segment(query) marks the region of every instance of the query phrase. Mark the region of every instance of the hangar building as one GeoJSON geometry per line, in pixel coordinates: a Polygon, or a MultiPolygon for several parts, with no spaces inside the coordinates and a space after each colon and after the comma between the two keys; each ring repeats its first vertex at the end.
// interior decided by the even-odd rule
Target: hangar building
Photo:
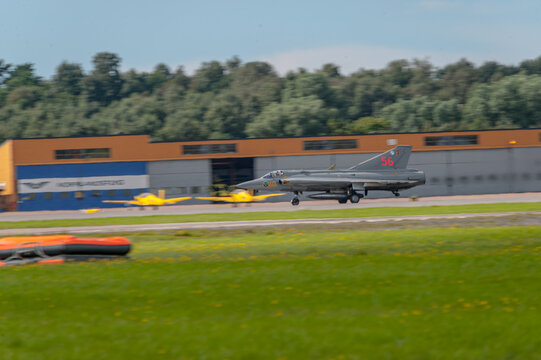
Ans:
{"type": "MultiPolygon", "coordinates": [[[[338,169],[352,166],[376,154],[387,150],[398,144],[414,146],[409,166],[427,172],[427,184],[403,192],[403,196],[427,196],[541,191],[541,129],[501,130],[332,136],[165,142],[151,142],[149,135],[124,135],[93,137],[18,139],[6,140],[0,147],[0,209],[25,211],[38,210],[80,209],[119,206],[105,203],[101,200],[127,200],[142,192],[165,189],[167,196],[197,196],[208,195],[211,184],[234,184],[254,178],[276,169],[325,169],[334,164],[338,169]]],[[[382,197],[390,195],[384,192],[372,192],[367,197],[382,197]]],[[[200,201],[192,199],[184,203],[195,203],[200,201]]],[[[290,200],[285,196],[274,201],[290,200]]]]}

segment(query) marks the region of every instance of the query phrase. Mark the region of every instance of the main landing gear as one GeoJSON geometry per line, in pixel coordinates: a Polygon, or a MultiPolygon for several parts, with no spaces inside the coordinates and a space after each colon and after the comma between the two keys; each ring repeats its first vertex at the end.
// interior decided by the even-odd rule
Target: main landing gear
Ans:
{"type": "Polygon", "coordinates": [[[295,195],[291,201],[291,203],[294,207],[295,206],[299,205],[300,202],[298,197],[299,193],[300,192],[296,191],[294,193],[295,195]]]}
{"type": "Polygon", "coordinates": [[[365,197],[364,196],[355,192],[352,192],[352,193],[343,198],[337,200],[341,204],[345,204],[349,200],[350,202],[355,204],[359,202],[361,198],[365,197]]]}
{"type": "Polygon", "coordinates": [[[401,196],[399,195],[401,194],[397,191],[392,191],[393,194],[397,197],[401,196]]]}

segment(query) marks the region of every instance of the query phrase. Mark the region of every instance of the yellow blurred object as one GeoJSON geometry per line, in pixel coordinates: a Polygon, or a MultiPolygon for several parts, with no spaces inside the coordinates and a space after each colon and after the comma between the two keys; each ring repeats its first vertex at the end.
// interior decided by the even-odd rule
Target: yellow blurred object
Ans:
{"type": "Polygon", "coordinates": [[[165,190],[158,190],[159,195],[157,196],[151,193],[145,193],[134,196],[133,200],[104,200],[101,202],[108,203],[115,203],[128,205],[149,206],[157,206],[173,204],[186,200],[191,199],[191,197],[186,197],[165,199],[165,190]]]}
{"type": "Polygon", "coordinates": [[[517,144],[517,141],[515,140],[511,140],[507,142],[512,145],[517,144]]]}
{"type": "Polygon", "coordinates": [[[87,209],[81,210],[85,213],[95,213],[100,211],[102,209],[96,208],[92,209],[87,209]]]}
{"type": "Polygon", "coordinates": [[[222,196],[208,197],[196,197],[196,199],[205,200],[216,201],[220,201],[234,203],[247,203],[255,201],[263,201],[269,197],[285,195],[285,193],[274,194],[260,195],[256,195],[258,196],[253,195],[253,189],[251,193],[244,190],[235,190],[226,195],[222,196]]]}

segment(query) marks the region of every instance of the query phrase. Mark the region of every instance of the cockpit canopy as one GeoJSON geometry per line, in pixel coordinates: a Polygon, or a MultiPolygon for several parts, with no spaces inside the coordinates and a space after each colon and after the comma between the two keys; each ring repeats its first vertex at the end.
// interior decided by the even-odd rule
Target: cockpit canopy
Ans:
{"type": "Polygon", "coordinates": [[[281,170],[276,170],[274,171],[273,171],[264,175],[263,178],[269,179],[273,178],[277,178],[283,176],[284,174],[285,173],[281,170]]]}

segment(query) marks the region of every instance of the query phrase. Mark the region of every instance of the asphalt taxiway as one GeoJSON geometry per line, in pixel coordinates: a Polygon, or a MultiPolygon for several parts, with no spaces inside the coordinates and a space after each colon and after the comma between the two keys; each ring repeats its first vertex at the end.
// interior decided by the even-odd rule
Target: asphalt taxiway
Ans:
{"type": "Polygon", "coordinates": [[[541,211],[536,211],[532,212],[514,212],[459,214],[429,215],[398,216],[382,217],[348,218],[304,219],[268,220],[200,222],[169,223],[147,224],[117,225],[84,226],[68,227],[35,228],[13,229],[0,230],[0,236],[28,235],[26,234],[38,235],[57,234],[61,233],[78,234],[107,233],[118,233],[152,231],[175,230],[210,229],[216,230],[221,229],[249,228],[268,227],[277,227],[307,225],[318,225],[371,224],[397,222],[420,222],[442,220],[459,220],[485,218],[489,218],[494,219],[515,216],[527,216],[537,221],[541,220],[541,211]]]}
{"type": "Polygon", "coordinates": [[[300,205],[294,207],[288,202],[268,202],[245,204],[240,204],[235,207],[230,204],[208,204],[163,206],[155,210],[151,209],[142,210],[137,207],[124,208],[104,209],[94,213],[86,213],[81,210],[61,211],[11,212],[0,213],[0,222],[71,219],[81,219],[159,215],[177,215],[211,213],[239,213],[268,211],[281,212],[305,210],[333,210],[359,208],[388,207],[412,207],[500,203],[523,202],[541,202],[541,192],[534,193],[518,193],[500,194],[424,197],[413,200],[409,198],[387,198],[363,199],[357,204],[339,204],[335,201],[301,201],[300,205]]]}

